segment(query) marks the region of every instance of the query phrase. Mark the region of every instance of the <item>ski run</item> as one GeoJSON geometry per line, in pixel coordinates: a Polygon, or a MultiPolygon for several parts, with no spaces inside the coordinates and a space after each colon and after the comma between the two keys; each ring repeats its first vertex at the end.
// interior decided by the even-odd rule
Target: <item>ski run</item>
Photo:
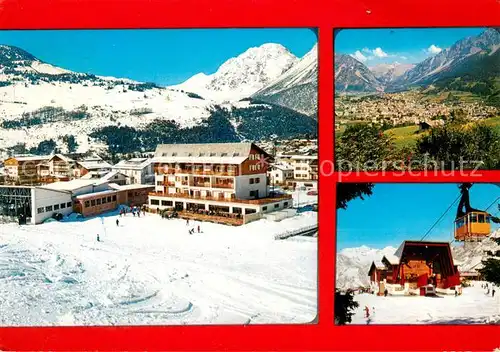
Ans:
{"type": "Polygon", "coordinates": [[[147,213],[139,218],[131,215],[120,217],[118,210],[102,217],[79,219],[70,216],[61,222],[54,222],[33,226],[20,226],[16,224],[1,224],[0,230],[0,326],[139,325],[309,323],[315,318],[317,310],[317,237],[295,237],[284,240],[275,240],[274,236],[285,231],[291,231],[317,223],[317,212],[308,211],[280,222],[261,220],[239,227],[234,227],[208,223],[194,223],[179,219],[163,219],[159,216],[147,213]],[[193,227],[196,232],[188,234],[193,227]]]}

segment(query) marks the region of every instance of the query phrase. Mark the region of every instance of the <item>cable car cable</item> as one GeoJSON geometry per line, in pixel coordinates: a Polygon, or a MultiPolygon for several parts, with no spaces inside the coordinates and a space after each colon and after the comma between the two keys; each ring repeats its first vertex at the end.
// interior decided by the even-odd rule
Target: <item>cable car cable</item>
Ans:
{"type": "Polygon", "coordinates": [[[445,211],[431,227],[420,240],[421,241],[423,241],[429,234],[432,230],[442,219],[447,213],[461,197],[463,195],[459,195],[450,205],[445,211]]]}
{"type": "Polygon", "coordinates": [[[487,212],[487,210],[495,204],[500,198],[500,196],[498,197],[483,211],[487,212]]]}

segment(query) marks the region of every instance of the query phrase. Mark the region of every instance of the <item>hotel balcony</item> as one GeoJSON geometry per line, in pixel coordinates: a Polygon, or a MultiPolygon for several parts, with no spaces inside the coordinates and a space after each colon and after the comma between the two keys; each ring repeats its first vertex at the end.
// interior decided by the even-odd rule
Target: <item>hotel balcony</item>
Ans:
{"type": "Polygon", "coordinates": [[[154,166],[154,174],[180,174],[199,175],[203,175],[226,176],[238,176],[237,168],[227,169],[206,169],[198,168],[200,169],[193,168],[195,169],[189,168],[170,168],[166,167],[154,166]]]}
{"type": "Polygon", "coordinates": [[[212,188],[225,189],[234,189],[234,184],[232,183],[214,183],[213,185],[212,183],[212,188]]]}
{"type": "Polygon", "coordinates": [[[186,199],[195,200],[204,200],[224,202],[240,204],[248,204],[261,205],[265,204],[272,203],[284,200],[292,200],[292,196],[287,194],[288,195],[278,195],[271,197],[262,198],[256,199],[241,199],[220,197],[202,196],[198,196],[186,194],[182,194],[176,193],[172,194],[157,192],[150,192],[149,195],[150,196],[186,199]]]}
{"type": "Polygon", "coordinates": [[[193,183],[189,185],[192,187],[195,187],[210,188],[211,186],[210,182],[191,182],[193,183]]]}

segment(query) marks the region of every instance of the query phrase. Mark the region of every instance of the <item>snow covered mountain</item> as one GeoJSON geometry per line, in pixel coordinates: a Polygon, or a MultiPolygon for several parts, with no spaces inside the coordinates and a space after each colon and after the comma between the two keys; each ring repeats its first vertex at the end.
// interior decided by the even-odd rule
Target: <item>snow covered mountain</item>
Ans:
{"type": "Polygon", "coordinates": [[[371,263],[376,260],[380,260],[385,255],[392,255],[398,249],[390,246],[383,249],[375,249],[364,246],[354,248],[347,248],[342,250],[337,254],[336,267],[336,288],[343,290],[351,288],[365,287],[369,285],[369,280],[368,273],[371,263]]]}
{"type": "Polygon", "coordinates": [[[309,115],[315,114],[317,110],[318,70],[318,50],[316,44],[310,51],[283,74],[263,88],[251,96],[256,99],[281,105],[303,113],[309,115]]]}
{"type": "Polygon", "coordinates": [[[414,64],[407,64],[396,62],[389,64],[380,64],[370,67],[369,66],[370,71],[374,73],[375,77],[385,86],[386,86],[391,82],[395,80],[395,79],[414,67],[414,64]]]}
{"type": "MultiPolygon", "coordinates": [[[[337,255],[336,268],[336,287],[342,290],[351,289],[355,289],[359,287],[365,287],[369,285],[369,280],[368,273],[370,266],[373,261],[380,261],[384,255],[393,255],[397,248],[392,247],[387,247],[383,249],[376,249],[365,246],[354,248],[349,248],[341,250],[337,255]]],[[[481,262],[488,257],[487,251],[495,252],[500,250],[500,245],[493,241],[492,238],[500,238],[500,229],[490,234],[490,237],[475,243],[469,243],[465,246],[462,244],[452,244],[453,259],[460,265],[458,267],[459,271],[473,271],[481,268],[481,262]]]]}
{"type": "Polygon", "coordinates": [[[450,47],[433,56],[430,57],[418,64],[412,69],[407,71],[393,82],[389,89],[398,89],[408,87],[414,85],[423,85],[430,84],[444,78],[453,77],[458,77],[467,74],[470,63],[478,60],[484,60],[483,70],[494,72],[498,75],[500,65],[497,59],[489,63],[488,57],[494,55],[500,47],[500,34],[497,29],[491,28],[486,30],[477,36],[470,36],[458,41],[450,47]]]}
{"type": "Polygon", "coordinates": [[[237,101],[243,98],[248,98],[257,91],[264,87],[290,69],[299,59],[283,46],[279,44],[268,43],[257,47],[253,47],[236,57],[230,59],[223,63],[215,73],[210,75],[200,73],[192,77],[186,81],[170,88],[183,90],[193,92],[205,98],[211,99],[218,102],[237,101]]]}
{"type": "Polygon", "coordinates": [[[383,91],[383,85],[365,65],[349,55],[339,54],[335,54],[334,60],[335,62],[334,68],[335,72],[335,91],[339,93],[342,92],[372,92],[383,91]]]}
{"type": "MultiPolygon", "coordinates": [[[[218,100],[211,100],[187,89],[167,88],[151,83],[74,72],[45,63],[20,48],[3,45],[0,50],[0,150],[15,147],[18,154],[39,146],[41,142],[52,140],[62,152],[69,151],[64,139],[73,135],[78,145],[77,151],[84,152],[92,148],[111,148],[115,151],[129,152],[154,147],[155,143],[172,143],[195,140],[200,142],[235,141],[246,139],[258,140],[273,135],[288,137],[316,132],[316,122],[309,116],[272,104],[233,101],[222,105],[218,100]],[[266,126],[255,122],[266,120],[266,126]]],[[[249,96],[289,68],[297,59],[283,47],[275,44],[268,44],[257,48],[250,49],[241,57],[227,61],[211,79],[215,92],[223,93],[234,89],[236,100],[240,95],[249,96]]],[[[198,75],[189,80],[189,85],[205,80],[207,76],[198,75]]]]}
{"type": "Polygon", "coordinates": [[[487,238],[479,242],[468,243],[464,246],[463,244],[452,247],[454,259],[459,263],[458,270],[467,272],[471,271],[475,271],[482,268],[482,260],[486,259],[488,251],[495,252],[500,250],[500,245],[491,239],[494,238],[500,238],[500,230],[497,230],[487,238]]]}

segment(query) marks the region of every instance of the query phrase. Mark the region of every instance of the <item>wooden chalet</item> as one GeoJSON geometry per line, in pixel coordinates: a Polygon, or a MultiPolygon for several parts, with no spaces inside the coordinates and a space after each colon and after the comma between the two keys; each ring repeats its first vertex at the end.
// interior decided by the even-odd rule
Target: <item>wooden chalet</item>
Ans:
{"type": "Polygon", "coordinates": [[[386,289],[391,294],[424,294],[437,291],[444,293],[452,293],[460,284],[460,275],[457,267],[454,263],[449,242],[444,242],[404,241],[394,254],[384,256],[380,262],[373,262],[368,274],[370,277],[372,290],[382,295],[386,289]]]}

